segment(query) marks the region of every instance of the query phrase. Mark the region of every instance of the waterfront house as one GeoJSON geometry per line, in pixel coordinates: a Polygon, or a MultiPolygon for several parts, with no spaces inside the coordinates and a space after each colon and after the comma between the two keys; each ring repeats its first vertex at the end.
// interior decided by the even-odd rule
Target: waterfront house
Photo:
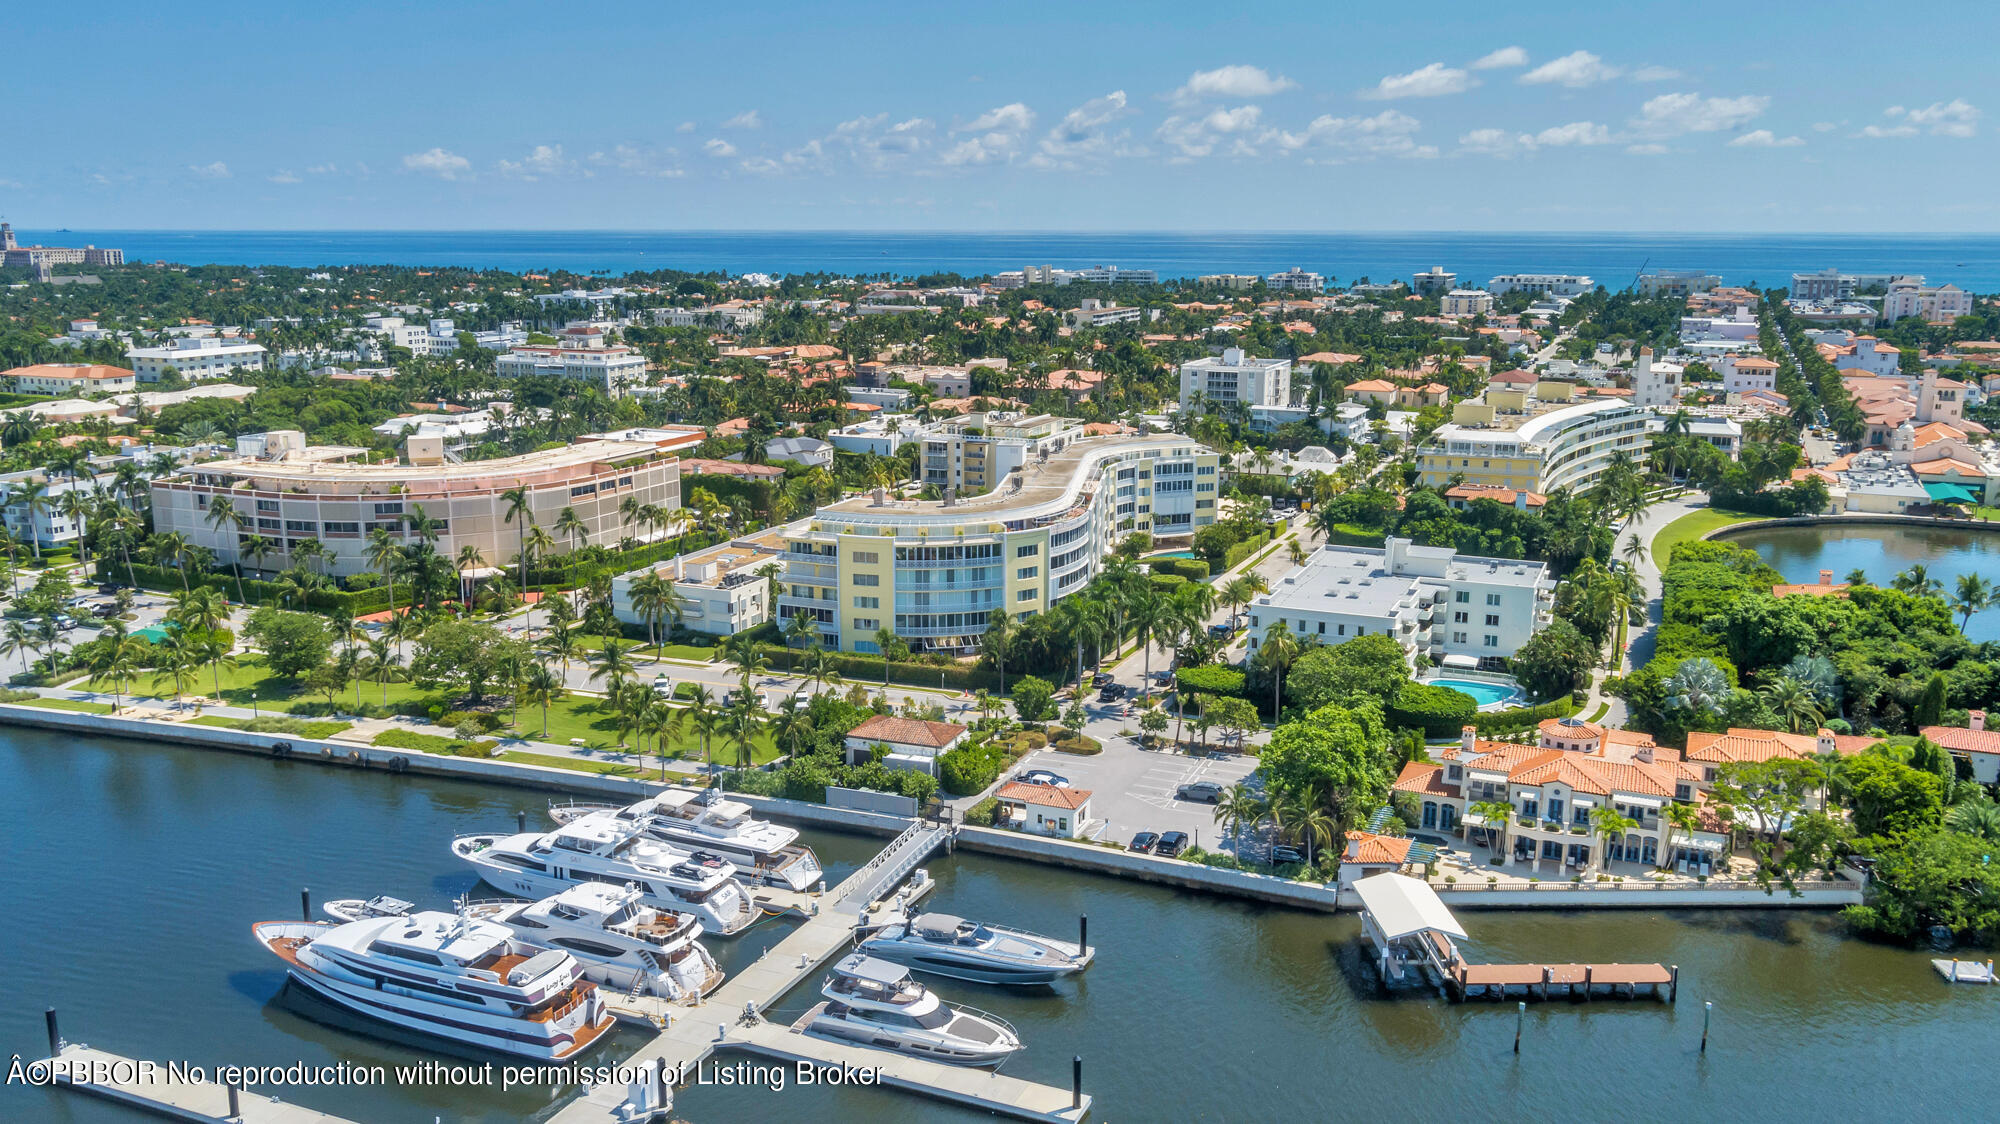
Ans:
{"type": "Polygon", "coordinates": [[[1072,839],[1080,837],[1090,814],[1090,790],[1011,782],[996,791],[997,803],[994,822],[998,826],[1029,833],[1072,839]]]}
{"type": "Polygon", "coordinates": [[[877,744],[886,745],[889,751],[883,762],[887,767],[921,771],[936,775],[936,757],[959,746],[964,740],[968,728],[957,724],[919,720],[890,715],[876,715],[850,730],[844,742],[849,765],[867,761],[877,744]]]}
{"type": "Polygon", "coordinates": [[[1927,726],[1921,729],[1920,734],[1970,765],[1973,780],[1985,785],[2000,784],[2000,731],[1987,730],[1985,710],[1973,710],[1968,713],[1968,727],[1927,726]]]}
{"type": "Polygon", "coordinates": [[[1339,889],[1352,889],[1355,881],[1380,873],[1410,873],[1413,840],[1406,836],[1382,835],[1366,831],[1352,831],[1345,834],[1338,879],[1339,889]]]}

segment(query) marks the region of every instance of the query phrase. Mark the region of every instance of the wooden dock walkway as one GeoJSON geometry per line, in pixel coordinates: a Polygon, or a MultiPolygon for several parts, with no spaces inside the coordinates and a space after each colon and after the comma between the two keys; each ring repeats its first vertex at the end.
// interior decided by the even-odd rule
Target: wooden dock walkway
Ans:
{"type": "Polygon", "coordinates": [[[237,1091],[233,1113],[231,1089],[215,1082],[176,1079],[164,1065],[127,1058],[75,1044],[63,1044],[58,1057],[34,1064],[56,1066],[55,1086],[69,1088],[167,1118],[217,1124],[353,1124],[343,1118],[279,1101],[266,1095],[237,1091]]]}
{"type": "Polygon", "coordinates": [[[1448,980],[1454,998],[1502,998],[1510,995],[1544,1000],[1557,996],[1587,999],[1597,995],[1619,998],[1651,997],[1672,1003],[1677,997],[1678,968],[1659,964],[1472,964],[1461,961],[1454,963],[1448,980]]]}

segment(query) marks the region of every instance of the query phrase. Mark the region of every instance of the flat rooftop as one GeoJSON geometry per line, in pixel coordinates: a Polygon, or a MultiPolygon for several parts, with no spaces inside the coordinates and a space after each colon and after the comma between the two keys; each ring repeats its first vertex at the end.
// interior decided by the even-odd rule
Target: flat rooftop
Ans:
{"type": "MultiPolygon", "coordinates": [[[[234,475],[284,481],[356,482],[387,485],[412,481],[467,481],[551,473],[656,453],[659,447],[652,442],[596,441],[490,460],[428,465],[333,463],[315,460],[264,461],[252,458],[232,458],[199,464],[194,470],[208,474],[234,475]]],[[[306,457],[327,447],[307,447],[306,457]]],[[[343,450],[350,454],[361,450],[343,450]]]]}
{"type": "Polygon", "coordinates": [[[1194,455],[1214,452],[1185,434],[1158,434],[1139,436],[1117,435],[1079,438],[1042,462],[1025,464],[989,493],[952,501],[888,500],[878,505],[870,494],[851,498],[821,508],[818,515],[864,519],[880,517],[885,521],[932,522],[957,518],[977,519],[1031,512],[1036,508],[1079,498],[1091,471],[1108,455],[1153,450],[1164,454],[1176,449],[1187,450],[1194,455]]]}

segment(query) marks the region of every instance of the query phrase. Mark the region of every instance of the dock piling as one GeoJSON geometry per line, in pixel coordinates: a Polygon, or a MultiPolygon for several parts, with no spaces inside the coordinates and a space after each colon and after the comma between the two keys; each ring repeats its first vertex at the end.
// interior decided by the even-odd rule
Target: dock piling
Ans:
{"type": "Polygon", "coordinates": [[[1700,1053],[1705,1055],[1706,1049],[1708,1043],[1710,1023],[1713,1005],[1712,1001],[1704,1001],[1704,1012],[1702,1036],[1700,1046],[1700,1053]]]}
{"type": "Polygon", "coordinates": [[[45,1020],[51,1058],[59,1057],[61,1051],[62,1041],[59,1031],[57,1010],[51,1006],[45,1009],[45,1020]]]}
{"type": "Polygon", "coordinates": [[[1520,1052],[1522,1034],[1527,1003],[1524,1001],[1517,1001],[1517,1020],[1516,1033],[1514,1039],[1513,1051],[1517,1056],[1520,1052]]]}
{"type": "Polygon", "coordinates": [[[1670,972],[1668,1001],[1671,1005],[1677,1001],[1678,979],[1678,965],[1671,965],[1670,972]]]}
{"type": "Polygon", "coordinates": [[[1081,1103],[1082,1060],[1080,1055],[1073,1055],[1072,1108],[1081,1108],[1081,1103]]]}
{"type": "Polygon", "coordinates": [[[1087,955],[1089,950],[1088,939],[1088,919],[1087,914],[1079,915],[1079,955],[1087,955]]]}
{"type": "Polygon", "coordinates": [[[1593,983],[1593,965],[1584,965],[1583,998],[1586,1003],[1590,1000],[1593,983]]]}
{"type": "Polygon", "coordinates": [[[526,813],[524,809],[517,809],[517,830],[522,833],[526,833],[526,813]]]}
{"type": "Polygon", "coordinates": [[[301,915],[302,922],[311,922],[311,907],[310,888],[301,888],[301,915]]]}

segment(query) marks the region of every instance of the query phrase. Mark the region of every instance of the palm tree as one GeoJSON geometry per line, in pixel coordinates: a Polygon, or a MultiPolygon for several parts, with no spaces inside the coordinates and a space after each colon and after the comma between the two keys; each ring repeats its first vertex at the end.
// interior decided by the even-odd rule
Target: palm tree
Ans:
{"type": "Polygon", "coordinates": [[[1817,697],[1811,689],[1800,681],[1789,676],[1781,676],[1760,692],[1764,700],[1780,718],[1785,721],[1790,732],[1796,734],[1817,730],[1824,721],[1824,716],[1819,706],[1817,697]]]}
{"type": "Polygon", "coordinates": [[[883,690],[885,694],[889,684],[892,652],[902,642],[894,632],[886,627],[878,628],[873,638],[884,659],[884,671],[883,690]]]}
{"type": "Polygon", "coordinates": [[[1486,801],[1473,803],[1467,810],[1469,814],[1480,816],[1489,833],[1490,848],[1496,864],[1505,866],[1508,856],[1507,841],[1514,813],[1513,805],[1505,801],[1486,801]]]}
{"type": "Polygon", "coordinates": [[[1675,832],[1685,835],[1691,844],[1696,830],[1700,824],[1700,813],[1693,804],[1676,801],[1668,804],[1662,809],[1661,816],[1669,826],[1665,846],[1660,856],[1659,867],[1663,870],[1670,869],[1672,851],[1675,832]]]}
{"type": "Polygon", "coordinates": [[[1241,832],[1245,824],[1254,825],[1262,819],[1267,809],[1263,802],[1246,786],[1238,784],[1226,790],[1218,800],[1213,813],[1216,822],[1228,824],[1239,851],[1241,844],[1241,832]]]}
{"type": "Polygon", "coordinates": [[[458,573],[462,603],[469,609],[472,601],[473,572],[483,568],[486,561],[479,547],[475,543],[467,542],[462,544],[455,560],[455,567],[458,573]]]}
{"type": "Polygon", "coordinates": [[[1729,691],[1728,678],[1715,663],[1705,657],[1695,657],[1684,660],[1662,685],[1669,706],[1699,714],[1718,712],[1729,691]]]}
{"type": "Polygon", "coordinates": [[[750,633],[736,633],[727,638],[722,645],[724,658],[734,664],[747,690],[750,677],[758,672],[768,669],[770,665],[770,658],[762,652],[755,638],[750,633]]]}
{"type": "Polygon", "coordinates": [[[184,632],[171,632],[154,647],[156,651],[154,684],[168,679],[172,682],[177,707],[181,702],[186,688],[198,679],[200,656],[187,640],[184,632]]]}
{"type": "Polygon", "coordinates": [[[801,705],[796,694],[785,696],[770,720],[771,733],[780,743],[789,745],[791,756],[796,759],[799,755],[801,740],[812,735],[814,726],[807,708],[801,705]]]}
{"type": "Polygon", "coordinates": [[[755,691],[745,691],[729,710],[726,717],[725,728],[738,745],[737,768],[746,769],[752,765],[754,758],[754,738],[763,728],[765,711],[761,697],[755,691]]]}
{"type": "Polygon", "coordinates": [[[989,615],[986,629],[980,640],[980,651],[993,660],[999,675],[999,693],[1004,696],[1006,692],[1005,666],[1007,650],[1012,641],[1014,630],[1013,620],[1004,609],[996,608],[989,615]]]}
{"type": "Polygon", "coordinates": [[[1995,600],[1995,587],[1988,579],[1976,572],[1968,572],[1958,576],[1951,602],[1953,609],[1961,614],[1961,632],[1969,623],[1970,616],[1993,605],[1995,600]]]}
{"type": "MultiPolygon", "coordinates": [[[[253,534],[243,541],[239,547],[239,556],[250,563],[252,568],[263,572],[263,562],[276,552],[276,546],[268,539],[260,535],[253,534]]],[[[391,593],[393,609],[393,586],[391,593]]]]}
{"type": "Polygon", "coordinates": [[[1254,659],[1273,676],[1273,716],[1282,712],[1282,684],[1285,673],[1303,649],[1283,620],[1268,626],[1263,642],[1258,649],[1254,659]]]}
{"type": "Polygon", "coordinates": [[[369,655],[369,669],[380,690],[382,704],[386,707],[386,683],[404,678],[404,670],[399,665],[399,660],[392,638],[386,635],[368,637],[365,641],[369,655]]]}
{"type": "Polygon", "coordinates": [[[713,735],[722,728],[722,715],[708,689],[700,684],[690,684],[689,705],[686,709],[686,722],[701,737],[703,754],[704,772],[712,769],[712,759],[710,751],[713,735]]]}
{"type": "Polygon", "coordinates": [[[1952,805],[1945,813],[1945,825],[1953,831],[1976,837],[1988,843],[2000,843],[2000,805],[1996,803],[1981,790],[1975,790],[1976,796],[1952,805]]]}
{"type": "Polygon", "coordinates": [[[52,508],[52,502],[45,479],[31,479],[23,482],[10,498],[10,505],[23,509],[30,544],[37,562],[41,562],[40,536],[36,523],[52,508]]]}
{"type": "MultiPolygon", "coordinates": [[[[117,635],[108,630],[96,643],[96,648],[87,664],[92,687],[108,682],[114,689],[114,711],[122,707],[122,693],[128,690],[138,671],[143,653],[143,641],[123,635],[123,622],[119,622],[117,635]]],[[[15,641],[13,630],[9,628],[6,639],[10,645],[15,641]]]]}
{"type": "Polygon", "coordinates": [[[504,520],[517,526],[520,569],[518,582],[524,591],[527,587],[526,572],[528,560],[527,527],[534,522],[529,490],[524,486],[518,486],[500,493],[498,498],[505,504],[504,520]]]}
{"type": "Polygon", "coordinates": [[[661,757],[661,779],[665,779],[667,775],[666,762],[669,756],[669,737],[677,737],[686,720],[687,712],[656,696],[647,705],[640,719],[643,730],[654,737],[655,752],[661,757]]]}
{"type": "Polygon", "coordinates": [[[565,680],[571,661],[579,655],[580,645],[576,627],[567,621],[552,620],[542,639],[542,649],[548,655],[560,660],[565,680]]]}
{"type": "Polygon", "coordinates": [[[1930,577],[1926,566],[1918,562],[1892,578],[1892,587],[1899,591],[1918,596],[1936,596],[1942,592],[1942,583],[1930,577]]]}
{"type": "Polygon", "coordinates": [[[817,691],[823,691],[829,686],[837,686],[841,681],[841,676],[838,670],[839,656],[823,648],[815,647],[806,651],[804,663],[804,673],[815,685],[817,691]]]}
{"type": "MultiPolygon", "coordinates": [[[[25,623],[17,619],[9,619],[0,630],[0,658],[20,655],[23,659],[23,672],[30,670],[29,656],[35,649],[34,641],[25,623]]],[[[122,628],[123,622],[116,622],[122,628]]]]}
{"type": "Polygon", "coordinates": [[[614,638],[606,637],[601,651],[593,661],[596,665],[589,677],[591,681],[605,680],[607,694],[615,692],[635,670],[628,654],[631,649],[614,638]]]}
{"type": "Polygon", "coordinates": [[[203,642],[202,646],[211,659],[216,695],[221,696],[219,672],[224,661],[228,658],[230,649],[228,645],[216,641],[215,635],[228,620],[229,610],[226,601],[216,589],[206,585],[198,589],[190,590],[181,597],[169,616],[184,629],[199,636],[203,642]]]}
{"type": "Polygon", "coordinates": [[[588,543],[589,527],[582,519],[574,507],[565,507],[557,518],[555,530],[558,535],[565,535],[571,539],[574,544],[572,550],[580,549],[588,543]]]}
{"type": "Polygon", "coordinates": [[[1608,859],[1609,847],[1629,831],[1638,826],[1638,822],[1620,812],[1614,807],[1605,806],[1596,808],[1589,814],[1593,830],[1603,841],[1597,852],[1595,865],[1598,870],[1603,870],[1608,859]]]}
{"type": "Polygon", "coordinates": [[[670,601],[678,611],[678,600],[674,595],[670,584],[656,571],[649,571],[630,582],[630,595],[632,607],[646,622],[650,645],[657,649],[660,642],[658,637],[657,624],[667,614],[670,601]]]}
{"type": "Polygon", "coordinates": [[[57,505],[62,514],[73,522],[78,536],[79,560],[87,565],[89,561],[88,540],[86,536],[86,515],[92,511],[92,500],[80,489],[73,485],[63,493],[57,505]]]}
{"type": "MultiPolygon", "coordinates": [[[[226,528],[232,533],[239,533],[248,520],[236,508],[233,499],[227,496],[217,496],[212,498],[204,520],[211,529],[221,532],[226,528]]],[[[240,567],[236,575],[239,602],[247,604],[240,567]]]]}
{"type": "Polygon", "coordinates": [[[1646,544],[1639,534],[1635,532],[1629,538],[1621,554],[1628,567],[1634,568],[1644,563],[1648,555],[1646,544]]]}

